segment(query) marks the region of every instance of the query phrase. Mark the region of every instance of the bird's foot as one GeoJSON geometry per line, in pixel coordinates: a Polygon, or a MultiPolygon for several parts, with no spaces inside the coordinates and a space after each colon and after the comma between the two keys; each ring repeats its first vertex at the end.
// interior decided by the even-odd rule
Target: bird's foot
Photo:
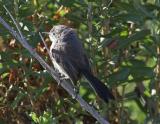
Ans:
{"type": "Polygon", "coordinates": [[[79,87],[78,89],[74,87],[73,91],[74,89],[74,94],[72,96],[73,99],[76,99],[79,93],[79,87]]]}
{"type": "Polygon", "coordinates": [[[60,82],[59,80],[58,85],[60,85],[60,83],[64,80],[68,80],[69,78],[63,75],[59,74],[59,76],[60,82]]]}

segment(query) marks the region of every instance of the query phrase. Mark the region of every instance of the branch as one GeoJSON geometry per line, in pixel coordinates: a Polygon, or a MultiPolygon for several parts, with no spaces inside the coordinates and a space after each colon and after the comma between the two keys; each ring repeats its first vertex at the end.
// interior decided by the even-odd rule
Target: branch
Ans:
{"type": "Polygon", "coordinates": [[[1,16],[0,17],[0,22],[12,35],[14,37],[21,43],[24,48],[26,48],[33,57],[36,58],[43,67],[43,68],[47,70],[47,71],[57,82],[58,83],[74,98],[77,98],[76,99],[80,104],[82,108],[83,108],[91,114],[99,123],[104,124],[109,124],[109,122],[107,121],[92,107],[84,100],[82,98],[80,95],[75,93],[74,88],[74,87],[70,81],[64,80],[60,80],[58,75],[57,74],[53,69],[53,68],[48,65],[37,53],[34,49],[30,46],[25,38],[17,25],[17,24],[13,17],[7,9],[8,8],[5,8],[9,14],[16,27],[18,31],[18,33],[14,30],[13,30],[11,26],[7,24],[1,16]],[[76,94],[76,97],[75,96],[76,94]]]}

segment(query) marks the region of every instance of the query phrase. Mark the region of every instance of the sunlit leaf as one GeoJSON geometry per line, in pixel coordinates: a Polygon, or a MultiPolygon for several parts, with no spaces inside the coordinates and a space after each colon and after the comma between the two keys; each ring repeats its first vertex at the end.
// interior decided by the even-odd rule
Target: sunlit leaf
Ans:
{"type": "Polygon", "coordinates": [[[146,36],[150,34],[150,31],[148,30],[144,30],[140,31],[132,35],[127,38],[122,40],[119,42],[118,41],[119,45],[119,47],[118,45],[119,49],[120,49],[124,48],[128,46],[135,41],[143,40],[146,36]]]}

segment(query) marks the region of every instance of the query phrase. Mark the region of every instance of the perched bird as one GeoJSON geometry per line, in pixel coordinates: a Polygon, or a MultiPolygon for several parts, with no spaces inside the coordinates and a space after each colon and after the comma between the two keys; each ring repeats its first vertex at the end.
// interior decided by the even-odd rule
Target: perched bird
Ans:
{"type": "Polygon", "coordinates": [[[52,42],[52,44],[50,48],[50,53],[52,57],[51,59],[52,59],[55,69],[58,70],[59,73],[69,79],[74,83],[75,83],[80,79],[83,74],[85,77],[89,82],[89,83],[100,97],[106,102],[108,102],[109,99],[114,99],[114,97],[108,88],[98,79],[92,74],[88,58],[87,57],[83,48],[82,44],[78,38],[78,37],[74,29],[68,27],[64,25],[57,25],[52,28],[48,34],[49,34],[49,37],[52,42]]]}

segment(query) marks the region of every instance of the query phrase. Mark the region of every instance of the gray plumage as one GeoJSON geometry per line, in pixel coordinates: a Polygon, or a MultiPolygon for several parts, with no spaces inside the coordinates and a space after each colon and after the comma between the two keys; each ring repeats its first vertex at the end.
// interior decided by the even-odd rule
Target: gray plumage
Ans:
{"type": "Polygon", "coordinates": [[[84,51],[82,44],[78,38],[78,37],[74,29],[68,27],[63,25],[56,25],[58,26],[54,26],[49,33],[49,37],[52,42],[52,44],[50,48],[50,52],[53,58],[52,59],[55,68],[63,75],[67,78],[69,78],[72,82],[76,83],[81,77],[82,74],[87,78],[91,85],[102,99],[104,99],[107,103],[108,101],[108,99],[114,99],[113,95],[111,93],[107,87],[99,80],[95,77],[93,75],[90,70],[91,70],[90,67],[88,59],[84,51]]]}
{"type": "Polygon", "coordinates": [[[53,57],[54,63],[55,68],[61,72],[59,73],[61,73],[72,80],[74,83],[78,81],[81,76],[81,74],[79,68],[84,68],[90,71],[90,68],[88,60],[84,52],[84,50],[82,46],[82,44],[79,40],[76,33],[75,32],[72,28],[69,28],[63,25],[57,25],[59,26],[55,26],[51,29],[50,34],[49,36],[52,42],[52,44],[50,48],[50,51],[53,57]],[[61,67],[57,67],[58,64],[61,67]]]}

